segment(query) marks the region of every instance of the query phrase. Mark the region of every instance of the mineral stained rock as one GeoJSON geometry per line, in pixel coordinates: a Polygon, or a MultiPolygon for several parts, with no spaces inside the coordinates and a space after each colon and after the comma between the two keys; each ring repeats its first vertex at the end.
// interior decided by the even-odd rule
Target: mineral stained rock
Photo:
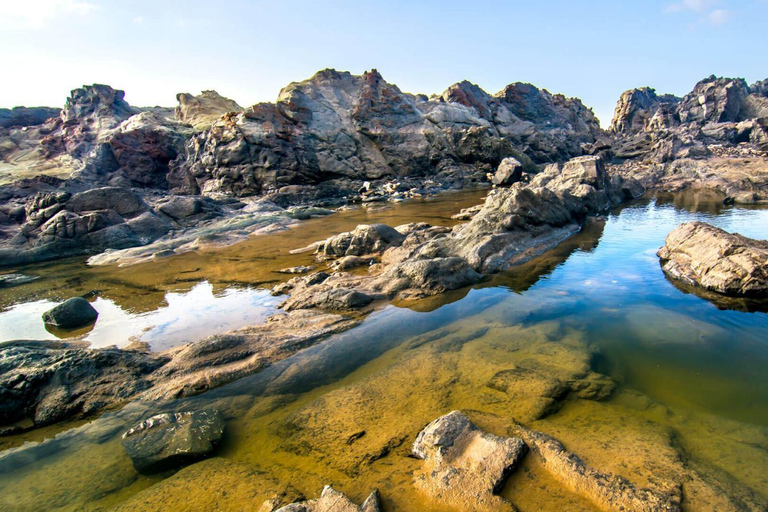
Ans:
{"type": "Polygon", "coordinates": [[[667,275],[693,285],[726,295],[756,297],[768,297],[768,242],[761,240],[755,240],[736,234],[732,234],[703,222],[688,222],[680,225],[667,236],[665,244],[658,252],[662,267],[667,275]]]}
{"type": "Polygon", "coordinates": [[[171,469],[188,463],[203,457],[212,452],[223,436],[225,423],[221,414],[215,410],[195,411],[160,414],[145,420],[136,425],[123,434],[122,443],[126,451],[131,458],[138,472],[151,473],[171,469]]]}

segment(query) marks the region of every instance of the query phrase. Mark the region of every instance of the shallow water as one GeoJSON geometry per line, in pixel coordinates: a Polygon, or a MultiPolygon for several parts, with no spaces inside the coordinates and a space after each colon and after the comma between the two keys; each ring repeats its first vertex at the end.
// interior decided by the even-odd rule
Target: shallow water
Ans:
{"type": "Polygon", "coordinates": [[[306,221],[284,232],[254,237],[235,246],[188,253],[151,262],[124,267],[108,266],[88,266],[85,258],[72,258],[62,261],[9,269],[3,272],[19,272],[41,278],[26,285],[0,291],[0,340],[73,338],[81,335],[95,347],[124,346],[135,340],[149,343],[152,349],[159,351],[210,335],[257,323],[273,313],[281,300],[270,296],[266,288],[294,276],[274,272],[281,269],[303,265],[316,265],[311,252],[290,254],[294,250],[365,223],[382,222],[394,226],[412,222],[427,222],[434,225],[452,226],[458,222],[449,217],[463,208],[481,203],[488,190],[472,190],[394,204],[377,203],[306,221]],[[41,320],[41,314],[66,298],[86,294],[95,296],[94,305],[100,315],[95,325],[72,331],[49,331],[41,320]]]}
{"type": "MultiPolygon", "coordinates": [[[[648,199],[624,207],[539,258],[480,285],[402,308],[391,305],[370,315],[359,327],[310,347],[264,371],[192,399],[164,404],[134,403],[46,442],[0,453],[0,508],[11,510],[65,509],[187,510],[255,508],[289,484],[311,498],[330,483],[360,502],[376,486],[389,510],[447,510],[414,490],[411,476],[422,463],[406,456],[417,433],[427,422],[454,409],[463,409],[483,428],[503,436],[513,420],[554,435],[592,466],[621,475],[641,486],[661,488],[669,481],[683,481],[684,505],[687,510],[713,509],[725,495],[766,503],[768,491],[768,315],[760,304],[735,304],[744,311],[718,309],[716,304],[680,289],[664,277],[655,254],[667,233],[681,222],[698,219],[756,238],[768,238],[768,209],[725,208],[714,199],[690,196],[648,199]],[[228,417],[226,441],[215,458],[172,475],[137,476],[120,446],[119,435],[130,424],[157,411],[217,407],[228,417]],[[498,378],[516,367],[531,370],[544,379],[574,380],[594,370],[610,375],[619,385],[609,400],[599,401],[570,397],[558,412],[539,418],[548,398],[536,395],[536,386],[500,388],[498,378]]],[[[236,246],[212,254],[180,256],[175,269],[163,269],[164,262],[146,265],[134,282],[148,285],[197,266],[207,269],[206,284],[193,283],[183,292],[162,288],[145,295],[149,301],[169,293],[229,293],[220,269],[231,260],[239,283],[251,268],[248,293],[258,296],[258,281],[271,273],[253,269],[253,248],[236,246]]],[[[594,510],[594,506],[553,479],[530,455],[502,492],[522,510],[594,510]]],[[[294,248],[350,227],[340,214],[273,236],[273,247],[294,248]],[[311,229],[303,239],[294,239],[301,229],[311,229]]],[[[292,266],[309,260],[304,256],[263,260],[270,265],[292,266]]],[[[391,210],[368,214],[367,220],[399,224],[391,210]]],[[[163,310],[144,307],[136,297],[135,317],[163,310]]],[[[424,219],[443,206],[435,203],[420,207],[424,219]]],[[[95,269],[100,272],[127,275],[125,269],[95,269]]],[[[457,209],[435,215],[443,220],[457,209]]]]}

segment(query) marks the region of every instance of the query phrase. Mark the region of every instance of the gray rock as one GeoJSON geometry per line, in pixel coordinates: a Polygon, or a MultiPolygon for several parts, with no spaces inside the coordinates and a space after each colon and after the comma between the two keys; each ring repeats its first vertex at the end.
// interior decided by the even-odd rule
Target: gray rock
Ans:
{"type": "Polygon", "coordinates": [[[363,256],[381,252],[394,245],[400,245],[406,237],[390,226],[383,224],[374,224],[372,225],[359,225],[352,231],[339,234],[319,244],[316,252],[319,259],[323,259],[346,256],[363,256]]]}
{"type": "Polygon", "coordinates": [[[665,244],[658,252],[662,267],[666,274],[689,284],[727,295],[757,297],[768,297],[768,242],[761,240],[755,240],[736,234],[731,234],[723,230],[702,222],[688,222],[680,225],[667,236],[665,244]]]}
{"type": "Polygon", "coordinates": [[[50,119],[59,116],[61,110],[57,108],[45,107],[17,107],[10,109],[0,108],[0,128],[25,127],[41,125],[50,119]]]}
{"type": "Polygon", "coordinates": [[[45,323],[52,326],[63,329],[71,329],[81,327],[95,322],[99,314],[88,301],[80,297],[75,297],[67,300],[48,311],[44,313],[42,317],[45,323]]]}
{"type": "MultiPolygon", "coordinates": [[[[277,512],[380,512],[381,508],[379,494],[378,490],[374,490],[366,499],[362,504],[358,506],[345,495],[329,486],[325,486],[321,494],[320,498],[292,504],[286,506],[278,509],[277,512]]],[[[268,512],[263,506],[260,512],[268,512]]]]}
{"type": "Polygon", "coordinates": [[[127,453],[131,458],[137,471],[144,473],[151,473],[176,468],[209,455],[223,438],[225,423],[222,415],[216,410],[159,414],[143,421],[125,432],[122,437],[122,443],[127,453]]]}
{"type": "Polygon", "coordinates": [[[508,478],[518,466],[527,452],[527,447],[521,439],[500,437],[484,432],[477,427],[461,412],[454,411],[428,424],[419,434],[412,448],[413,455],[425,460],[425,468],[416,475],[416,485],[435,499],[459,510],[514,510],[513,506],[498,495],[508,478]]]}
{"type": "Polygon", "coordinates": [[[520,181],[522,178],[523,166],[517,159],[510,157],[503,159],[492,179],[492,183],[497,186],[508,186],[520,181]]]}
{"type": "Polygon", "coordinates": [[[199,213],[202,208],[202,202],[200,198],[188,196],[173,196],[167,201],[160,205],[158,208],[161,212],[175,219],[185,219],[199,213]]]}
{"type": "Polygon", "coordinates": [[[76,213],[80,213],[104,210],[111,210],[123,217],[132,217],[142,212],[147,210],[147,207],[139,196],[130,190],[116,187],[103,187],[89,190],[76,194],[69,199],[66,203],[66,210],[76,213]]]}

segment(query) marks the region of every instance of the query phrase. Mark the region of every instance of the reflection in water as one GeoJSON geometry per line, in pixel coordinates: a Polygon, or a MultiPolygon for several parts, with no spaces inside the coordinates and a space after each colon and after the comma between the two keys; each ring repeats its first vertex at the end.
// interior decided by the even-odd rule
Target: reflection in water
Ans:
{"type": "MultiPolygon", "coordinates": [[[[683,221],[700,220],[759,239],[768,236],[768,209],[729,208],[700,197],[683,199],[684,209],[672,202],[642,201],[622,208],[541,257],[469,289],[399,308],[392,305],[370,315],[355,329],[336,335],[256,374],[190,399],[160,403],[135,402],[46,442],[0,453],[0,506],[36,511],[43,495],[47,508],[98,509],[122,504],[126,510],[182,507],[203,479],[230,491],[227,466],[197,466],[197,481],[185,479],[188,472],[139,478],[119,443],[120,433],[134,422],[161,411],[217,407],[228,417],[227,441],[218,453],[226,462],[255,469],[249,501],[257,506],[289,483],[311,497],[329,482],[359,501],[374,487],[381,488],[387,509],[436,510],[411,484],[412,473],[422,463],[406,456],[415,435],[430,420],[455,408],[465,409],[480,426],[502,436],[513,418],[554,435],[594,466],[624,476],[642,486],[683,479],[688,508],[708,494],[701,481],[714,482],[713,500],[732,495],[766,504],[768,486],[768,314],[721,310],[697,296],[683,293],[666,279],[655,255],[668,232],[683,221]],[[620,384],[610,400],[602,402],[571,397],[558,412],[542,419],[534,419],[551,404],[534,389],[504,391],[488,383],[521,367],[546,379],[574,380],[596,370],[610,375],[620,384]],[[687,468],[698,468],[694,479],[687,468]]],[[[551,479],[530,458],[502,493],[524,510],[592,510],[592,506],[551,479]]],[[[238,263],[245,255],[230,247],[210,260],[222,262],[229,255],[238,263]]],[[[191,255],[187,270],[212,268],[191,255]]],[[[179,309],[192,308],[195,301],[179,299],[179,309]]],[[[216,284],[210,284],[204,293],[216,294],[216,284]]],[[[282,247],[302,245],[282,241],[282,247]]]]}

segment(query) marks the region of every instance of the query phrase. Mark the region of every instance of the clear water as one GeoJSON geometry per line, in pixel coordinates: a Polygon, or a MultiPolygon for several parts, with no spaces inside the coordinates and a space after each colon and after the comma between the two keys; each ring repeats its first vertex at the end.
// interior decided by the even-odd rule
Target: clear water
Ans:
{"type": "MultiPolygon", "coordinates": [[[[321,342],[261,372],[195,398],[167,403],[134,403],[46,440],[64,427],[4,440],[8,449],[0,454],[0,508],[11,510],[102,510],[120,506],[124,510],[254,509],[289,483],[307,496],[316,496],[323,485],[331,483],[360,502],[376,486],[389,510],[446,510],[414,490],[411,477],[421,463],[407,456],[410,444],[424,424],[453,409],[464,409],[481,427],[503,436],[511,420],[551,433],[595,468],[619,474],[642,486],[682,480],[686,510],[713,510],[725,495],[768,501],[768,316],[760,303],[714,303],[666,280],[655,255],[667,233],[683,221],[700,220],[755,238],[768,238],[768,209],[725,208],[715,199],[691,195],[648,199],[623,207],[537,259],[474,287],[399,308],[396,303],[370,315],[359,327],[321,342]],[[215,458],[172,475],[138,476],[120,446],[119,436],[130,424],[158,411],[218,407],[228,419],[226,441],[215,458]],[[557,412],[540,420],[533,414],[539,399],[531,389],[504,393],[487,385],[499,371],[523,366],[564,381],[591,369],[610,375],[619,383],[611,398],[602,402],[572,398],[557,412]]],[[[181,256],[172,268],[144,266],[131,283],[161,289],[167,278],[199,267],[210,285],[195,283],[185,292],[147,292],[149,298],[199,293],[225,297],[244,289],[223,284],[227,260],[238,284],[251,268],[250,294],[259,295],[257,282],[270,276],[254,267],[305,264],[307,256],[284,256],[283,251],[349,228],[339,216],[305,223],[310,232],[290,231],[274,235],[258,251],[280,247],[279,256],[257,261],[253,246],[237,246],[210,254],[181,256]]],[[[502,492],[522,510],[594,510],[593,506],[552,479],[530,456],[502,492]]],[[[457,204],[424,203],[412,218],[445,218],[457,204]]],[[[366,212],[368,222],[378,220],[398,225],[391,211],[366,212]]],[[[161,315],[163,299],[137,314],[161,315]]],[[[125,280],[125,268],[97,270],[125,280]]],[[[21,307],[10,305],[3,315],[21,307]]]]}

